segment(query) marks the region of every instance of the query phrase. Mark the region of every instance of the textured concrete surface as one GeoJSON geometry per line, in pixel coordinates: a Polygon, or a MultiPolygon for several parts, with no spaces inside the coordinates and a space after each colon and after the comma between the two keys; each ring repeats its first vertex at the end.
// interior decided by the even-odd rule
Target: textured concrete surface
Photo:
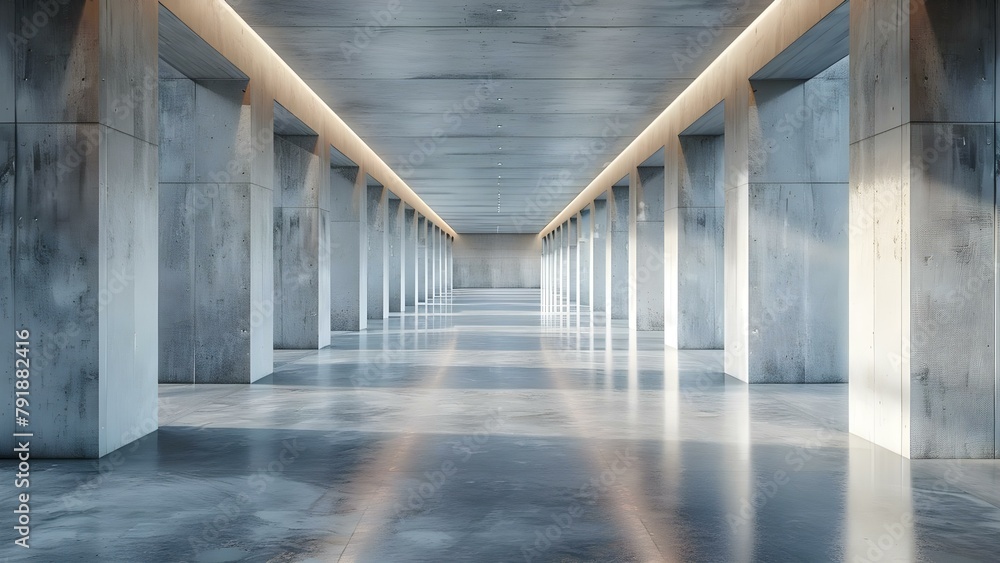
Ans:
{"type": "Polygon", "coordinates": [[[266,152],[268,164],[274,161],[272,126],[273,103],[256,95],[247,100],[248,85],[242,80],[189,80],[161,62],[159,177],[159,294],[159,381],[169,383],[249,383],[271,372],[274,324],[274,204],[272,190],[273,173],[254,170],[254,164],[266,152]]]}
{"type": "Polygon", "coordinates": [[[996,274],[996,62],[997,4],[993,1],[967,1],[950,7],[930,2],[890,29],[874,24],[889,13],[888,6],[863,0],[851,5],[851,48],[852,102],[850,274],[851,320],[851,431],[892,451],[916,458],[997,457],[996,274]]]}
{"type": "Polygon", "coordinates": [[[415,210],[406,206],[404,220],[404,245],[405,265],[403,273],[405,292],[405,302],[404,307],[414,307],[416,304],[418,283],[417,278],[419,271],[417,260],[417,215],[415,210]]]}
{"type": "Polygon", "coordinates": [[[734,163],[734,167],[746,163],[746,184],[734,186],[740,202],[726,202],[740,207],[746,197],[746,217],[727,217],[724,236],[738,248],[746,248],[746,263],[726,261],[726,284],[746,285],[746,309],[726,310],[725,324],[733,326],[725,346],[746,349],[746,372],[739,368],[726,372],[752,383],[846,382],[848,351],[847,313],[849,307],[847,287],[848,245],[848,148],[849,130],[848,61],[844,59],[810,80],[767,80],[754,82],[746,113],[728,110],[741,104],[738,100],[727,101],[727,153],[748,149],[747,157],[734,163]],[[729,130],[747,130],[746,144],[729,130]],[[728,120],[747,118],[746,125],[728,120]]]}
{"type": "Polygon", "coordinates": [[[368,192],[363,173],[357,168],[333,167],[330,174],[331,197],[331,241],[331,327],[333,331],[357,331],[367,329],[368,311],[368,215],[367,210],[368,192]]]}
{"type": "Polygon", "coordinates": [[[73,3],[46,17],[46,26],[34,26],[30,46],[15,39],[23,18],[31,19],[39,9],[26,1],[5,4],[0,25],[6,44],[1,48],[0,127],[2,170],[0,177],[0,237],[7,260],[0,275],[0,297],[5,311],[0,320],[8,335],[0,348],[4,362],[0,378],[8,392],[0,420],[9,431],[0,438],[4,457],[15,455],[11,431],[33,432],[30,456],[75,458],[102,456],[156,429],[157,314],[157,213],[156,48],[140,39],[156,33],[156,5],[73,3]],[[14,330],[29,330],[29,427],[15,426],[14,396],[16,376],[14,330]],[[113,105],[114,100],[133,100],[137,107],[127,110],[113,105]]]}
{"type": "Polygon", "coordinates": [[[417,279],[418,284],[417,293],[419,303],[426,303],[428,298],[428,283],[430,274],[428,266],[429,255],[428,244],[428,237],[427,233],[428,225],[427,219],[421,216],[418,218],[417,233],[417,268],[418,266],[417,279]]]}
{"type": "Polygon", "coordinates": [[[389,281],[387,277],[388,265],[388,219],[387,215],[388,197],[388,190],[381,186],[369,186],[367,192],[367,293],[368,301],[367,312],[369,320],[383,319],[388,318],[389,281]]]}
{"type": "Polygon", "coordinates": [[[330,155],[327,147],[319,143],[318,136],[289,136],[275,135],[274,206],[274,347],[280,349],[318,349],[330,344],[330,281],[331,271],[329,234],[329,162],[324,156],[330,155]]]}
{"type": "Polygon", "coordinates": [[[610,271],[608,261],[608,246],[607,241],[610,234],[608,215],[608,206],[606,200],[595,200],[593,204],[594,230],[593,267],[594,271],[593,278],[593,311],[598,312],[606,312],[607,289],[610,285],[608,279],[610,271]]]}
{"type": "MultiPolygon", "coordinates": [[[[252,386],[160,386],[161,430],[102,462],[70,461],[32,464],[32,516],[43,523],[32,529],[32,561],[525,561],[993,561],[1000,518],[1000,472],[994,462],[909,460],[848,436],[846,385],[735,386],[721,371],[721,352],[664,352],[660,335],[648,332],[631,340],[624,327],[569,329],[537,312],[538,291],[456,292],[452,313],[408,314],[366,333],[336,335],[330,350],[276,353],[276,374],[252,386]]],[[[24,551],[7,540],[0,545],[0,559],[21,560],[24,551]]],[[[14,486],[0,487],[0,506],[14,507],[14,486]]],[[[0,460],[0,473],[14,474],[14,462],[0,460]]]]}
{"type": "Polygon", "coordinates": [[[887,10],[877,2],[864,1],[851,9],[852,138],[851,201],[851,299],[870,308],[851,317],[851,431],[905,456],[995,458],[998,452],[995,306],[996,300],[996,87],[996,2],[960,2],[953,12],[936,5],[922,6],[900,25],[887,30],[871,24],[887,10]],[[955,62],[941,65],[942,56],[955,62]]]}
{"type": "Polygon", "coordinates": [[[389,313],[397,313],[403,311],[404,303],[405,278],[403,275],[405,263],[405,245],[404,236],[405,226],[404,221],[405,205],[399,199],[389,199],[387,211],[388,227],[387,231],[388,243],[388,276],[389,294],[389,313]]]}
{"type": "MultiPolygon", "coordinates": [[[[665,172],[664,166],[638,167],[630,187],[630,221],[634,223],[635,235],[634,261],[630,265],[630,276],[634,281],[631,287],[630,299],[634,300],[635,327],[641,331],[664,331],[664,299],[665,273],[664,246],[664,206],[665,172]]],[[[630,312],[634,306],[630,304],[630,312]]]]}
{"type": "Polygon", "coordinates": [[[540,262],[538,258],[541,251],[541,241],[535,235],[495,234],[463,234],[454,242],[454,272],[456,289],[477,288],[539,288],[541,284],[540,262]]]}
{"type": "Polygon", "coordinates": [[[608,293],[608,307],[611,312],[611,319],[629,319],[629,296],[633,280],[629,276],[630,271],[629,248],[635,242],[629,240],[630,232],[630,212],[629,185],[615,186],[610,190],[608,200],[609,222],[608,254],[610,258],[610,270],[611,276],[608,293]]]}
{"type": "Polygon", "coordinates": [[[667,180],[674,182],[667,192],[665,225],[666,263],[665,320],[666,346],[682,349],[724,349],[724,256],[723,251],[724,185],[724,139],[719,136],[680,136],[675,149],[671,151],[668,166],[677,172],[667,180]]]}
{"type": "Polygon", "coordinates": [[[592,288],[593,284],[593,264],[594,260],[593,249],[594,233],[593,212],[592,208],[586,208],[579,213],[580,235],[578,241],[579,258],[578,262],[579,268],[578,272],[579,286],[579,304],[581,308],[591,308],[593,300],[592,288]]]}

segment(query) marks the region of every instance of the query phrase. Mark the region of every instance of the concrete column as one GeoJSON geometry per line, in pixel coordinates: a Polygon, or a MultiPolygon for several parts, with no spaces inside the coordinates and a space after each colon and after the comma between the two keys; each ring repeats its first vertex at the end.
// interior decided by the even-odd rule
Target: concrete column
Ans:
{"type": "Polygon", "coordinates": [[[405,265],[405,246],[404,242],[405,220],[404,216],[405,205],[400,199],[389,199],[387,214],[389,220],[388,233],[388,274],[387,278],[389,286],[388,296],[389,302],[388,312],[400,312],[404,311],[405,278],[403,274],[405,265]]]}
{"type": "Polygon", "coordinates": [[[663,166],[638,167],[630,182],[630,239],[636,243],[630,248],[630,279],[634,280],[630,287],[630,325],[641,331],[658,331],[664,329],[664,299],[663,290],[665,286],[664,237],[664,182],[665,172],[663,166]]]}
{"type": "Polygon", "coordinates": [[[667,170],[674,171],[667,175],[665,222],[665,345],[677,349],[724,349],[724,263],[723,228],[725,195],[724,184],[724,141],[722,135],[710,136],[680,136],[678,141],[667,145],[667,170]]]}
{"type": "Polygon", "coordinates": [[[551,312],[551,303],[552,283],[551,266],[552,236],[551,233],[544,237],[543,242],[543,262],[544,284],[542,291],[543,307],[545,312],[551,312]]]}
{"type": "Polygon", "coordinates": [[[744,87],[726,102],[726,165],[729,170],[725,205],[726,373],[750,383],[822,383],[847,381],[847,271],[848,113],[847,68],[846,59],[809,81],[758,81],[744,87]]]}
{"type": "Polygon", "coordinates": [[[275,169],[274,178],[274,347],[282,349],[317,349],[330,345],[330,246],[329,242],[330,198],[329,152],[328,145],[319,142],[318,136],[274,136],[275,169]]]}
{"type": "Polygon", "coordinates": [[[561,301],[560,305],[563,311],[568,314],[571,310],[572,296],[571,289],[572,285],[571,270],[572,266],[571,255],[571,224],[569,220],[562,224],[561,235],[561,260],[560,264],[561,274],[561,301]]]}
{"type": "Polygon", "coordinates": [[[995,1],[915,2],[900,23],[896,6],[867,0],[851,4],[851,32],[850,325],[850,431],[903,456],[915,458],[994,458],[998,450],[997,420],[996,239],[997,79],[997,6],[995,1]]]}
{"type": "Polygon", "coordinates": [[[579,295],[578,304],[581,308],[585,307],[589,309],[592,307],[593,245],[594,228],[593,219],[593,207],[589,206],[581,211],[579,215],[578,264],[579,295]]]}
{"type": "Polygon", "coordinates": [[[239,80],[191,80],[165,63],[160,83],[159,220],[159,381],[165,383],[250,383],[273,372],[274,312],[278,304],[274,298],[274,172],[273,99],[257,84],[239,80]]]}
{"type": "Polygon", "coordinates": [[[609,302],[610,318],[629,320],[629,296],[630,292],[629,263],[630,234],[629,217],[629,186],[615,186],[609,192],[608,202],[610,234],[608,241],[609,265],[611,277],[609,288],[609,302]]]}
{"type": "Polygon", "coordinates": [[[594,224],[593,265],[592,305],[594,312],[607,312],[607,300],[609,283],[607,278],[610,271],[608,267],[608,247],[609,235],[608,206],[606,200],[597,200],[592,204],[594,224]]]}
{"type": "Polygon", "coordinates": [[[0,9],[0,72],[0,153],[5,164],[0,179],[0,245],[6,252],[0,279],[0,328],[4,328],[2,378],[7,396],[0,417],[5,431],[0,437],[0,457],[11,457],[15,445],[11,432],[31,432],[32,458],[99,458],[157,429],[157,106],[157,7],[155,3],[104,3],[75,1],[57,3],[57,11],[30,39],[16,40],[21,21],[41,12],[34,2],[6,2],[0,9]],[[31,416],[27,427],[15,425],[14,382],[27,381],[31,416]],[[30,362],[28,379],[16,377],[15,331],[23,331],[30,362]]]}
{"type": "Polygon", "coordinates": [[[367,211],[368,193],[366,175],[358,167],[333,167],[331,171],[331,259],[331,328],[335,331],[358,331],[367,329],[368,311],[368,215],[367,211]]]}
{"type": "Polygon", "coordinates": [[[419,303],[428,303],[429,289],[430,269],[428,265],[429,254],[428,247],[429,240],[428,235],[428,229],[429,223],[425,217],[419,216],[417,233],[418,253],[417,261],[418,263],[418,284],[417,293],[419,303]]]}
{"type": "Polygon", "coordinates": [[[541,309],[543,313],[547,311],[547,298],[546,294],[547,290],[547,246],[548,237],[544,236],[542,242],[542,249],[540,258],[541,272],[541,283],[540,287],[541,295],[541,309]]]}
{"type": "Polygon", "coordinates": [[[405,307],[415,307],[417,300],[418,276],[419,271],[417,257],[417,241],[418,237],[417,232],[417,227],[418,223],[416,210],[408,207],[405,210],[405,236],[405,266],[403,275],[404,279],[405,293],[405,307]]]}
{"type": "Polygon", "coordinates": [[[382,186],[369,186],[367,190],[367,209],[368,223],[367,227],[368,239],[368,274],[367,278],[368,288],[368,319],[377,320],[388,318],[389,306],[389,283],[387,275],[389,258],[388,253],[387,221],[388,190],[382,186]]]}
{"type": "Polygon", "coordinates": [[[566,265],[567,271],[567,298],[566,303],[568,311],[575,312],[578,299],[578,236],[579,226],[578,217],[574,215],[567,223],[567,237],[566,241],[567,255],[566,265]]]}

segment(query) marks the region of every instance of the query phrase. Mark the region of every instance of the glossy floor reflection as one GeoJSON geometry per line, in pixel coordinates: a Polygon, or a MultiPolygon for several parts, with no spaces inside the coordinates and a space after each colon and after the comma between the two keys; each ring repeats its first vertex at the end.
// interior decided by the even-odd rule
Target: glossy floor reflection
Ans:
{"type": "MultiPolygon", "coordinates": [[[[453,298],[386,321],[363,333],[336,333],[333,346],[319,352],[276,352],[275,374],[252,386],[162,386],[159,432],[98,462],[35,462],[32,470],[32,557],[38,561],[720,561],[997,561],[1000,551],[1000,463],[989,461],[908,461],[846,435],[846,385],[746,386],[721,374],[722,352],[663,352],[661,332],[629,336],[621,321],[607,322],[588,313],[539,314],[537,291],[458,291],[453,298]]],[[[0,560],[24,557],[9,541],[0,548],[0,560]]],[[[5,486],[0,506],[13,507],[13,487],[5,486]]],[[[13,476],[13,462],[2,461],[0,471],[13,476]]]]}

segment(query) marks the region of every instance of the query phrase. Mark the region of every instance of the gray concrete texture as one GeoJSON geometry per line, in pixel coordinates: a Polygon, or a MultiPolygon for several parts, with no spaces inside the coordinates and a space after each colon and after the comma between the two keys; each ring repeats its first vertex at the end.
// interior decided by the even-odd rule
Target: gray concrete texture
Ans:
{"type": "Polygon", "coordinates": [[[610,256],[610,271],[611,275],[608,296],[608,300],[611,319],[629,319],[629,295],[630,291],[629,260],[630,233],[629,218],[629,193],[630,187],[626,186],[615,186],[609,191],[608,206],[610,220],[609,221],[608,255],[610,256]]]}
{"type": "Polygon", "coordinates": [[[918,458],[996,458],[998,450],[996,291],[996,179],[997,3],[991,0],[923,4],[898,26],[886,28],[873,23],[892,15],[889,7],[870,0],[858,0],[851,7],[852,126],[850,200],[852,220],[850,234],[851,355],[850,374],[850,431],[902,455],[918,458]]]}
{"type": "Polygon", "coordinates": [[[405,279],[403,275],[405,263],[404,219],[405,205],[400,199],[389,199],[387,208],[388,230],[387,234],[388,240],[388,273],[387,271],[389,309],[389,313],[398,313],[403,311],[405,284],[405,279]]]}
{"type": "Polygon", "coordinates": [[[538,258],[541,251],[541,241],[536,235],[498,234],[461,234],[454,242],[454,281],[456,289],[479,288],[541,288],[541,267],[538,258]]]}
{"type": "Polygon", "coordinates": [[[274,139],[275,156],[274,229],[274,347],[280,349],[318,349],[330,344],[330,225],[328,161],[324,157],[330,153],[316,136],[286,136],[276,135],[274,139]]]}
{"type": "Polygon", "coordinates": [[[665,216],[665,253],[667,264],[665,299],[665,336],[667,345],[679,349],[722,349],[724,345],[724,256],[723,251],[724,187],[724,138],[719,136],[679,136],[677,147],[669,153],[668,167],[676,171],[674,189],[668,189],[665,216]]]}
{"type": "Polygon", "coordinates": [[[405,266],[403,274],[405,289],[405,307],[414,307],[416,304],[416,299],[418,282],[417,282],[419,270],[417,262],[417,211],[408,207],[405,209],[404,226],[405,248],[404,252],[405,256],[405,266]]]}
{"type": "MultiPolygon", "coordinates": [[[[31,47],[11,40],[16,23],[38,11],[31,2],[13,2],[0,9],[0,27],[6,40],[0,50],[2,78],[0,89],[0,240],[7,244],[8,265],[0,276],[1,326],[10,332],[2,347],[7,362],[0,378],[9,391],[0,419],[6,428],[33,432],[31,457],[100,457],[157,428],[157,322],[156,49],[141,38],[156,35],[156,5],[79,3],[64,6],[34,35],[31,47]],[[16,379],[13,331],[29,330],[31,426],[16,427],[12,400],[16,379]],[[114,101],[134,100],[134,109],[122,110],[114,101]]],[[[11,457],[14,445],[10,432],[0,438],[4,457],[11,457]]]]}
{"type": "Polygon", "coordinates": [[[664,293],[665,279],[664,234],[665,169],[663,165],[638,168],[631,184],[630,200],[634,213],[629,219],[635,223],[635,256],[630,268],[631,285],[630,291],[635,293],[629,297],[635,300],[635,326],[638,331],[664,331],[664,314],[665,308],[664,293]]]}
{"type": "Polygon", "coordinates": [[[607,256],[609,256],[607,242],[610,232],[608,226],[608,206],[606,200],[597,200],[592,203],[594,222],[593,267],[593,311],[598,312],[606,312],[606,307],[609,269],[607,256]]]}
{"type": "Polygon", "coordinates": [[[354,331],[363,330],[367,327],[368,313],[368,276],[367,272],[368,256],[367,231],[368,215],[367,211],[368,191],[363,171],[356,167],[332,167],[330,172],[331,202],[331,312],[331,330],[336,331],[354,331]]]}
{"type": "Polygon", "coordinates": [[[262,151],[274,156],[272,125],[260,115],[273,116],[272,102],[245,105],[247,84],[239,80],[192,80],[174,77],[160,79],[160,110],[159,251],[160,255],[159,348],[160,360],[159,381],[167,383],[250,383],[272,372],[274,289],[274,204],[271,183],[274,174],[255,174],[253,164],[262,151]]]}
{"type": "Polygon", "coordinates": [[[739,265],[727,264],[726,279],[747,284],[746,316],[726,314],[726,322],[738,324],[739,336],[748,353],[745,373],[729,372],[754,383],[846,382],[848,355],[847,313],[848,217],[848,61],[843,60],[812,79],[755,81],[748,108],[747,179],[746,190],[746,222],[725,223],[726,234],[745,241],[747,256],[745,282],[739,265]]]}
{"type": "Polygon", "coordinates": [[[388,235],[387,231],[388,221],[387,213],[388,199],[388,190],[381,186],[369,186],[367,192],[367,252],[368,256],[367,265],[367,297],[368,301],[367,312],[369,320],[380,320],[388,317],[388,293],[389,281],[387,277],[388,263],[388,235]]]}

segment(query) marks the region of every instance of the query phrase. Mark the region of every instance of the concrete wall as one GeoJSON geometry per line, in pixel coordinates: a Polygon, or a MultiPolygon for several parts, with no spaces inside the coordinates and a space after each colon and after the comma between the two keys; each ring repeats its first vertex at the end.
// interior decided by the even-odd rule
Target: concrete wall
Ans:
{"type": "Polygon", "coordinates": [[[453,244],[454,280],[454,287],[458,289],[467,288],[540,288],[541,280],[541,269],[539,258],[541,251],[541,240],[533,235],[501,234],[464,234],[455,239],[453,244]]]}
{"type": "Polygon", "coordinates": [[[997,87],[997,6],[995,1],[926,2],[895,26],[878,25],[895,14],[890,6],[870,0],[856,0],[851,7],[851,71],[852,79],[850,212],[850,296],[851,300],[850,431],[902,455],[917,458],[996,458],[1000,441],[997,431],[996,231],[997,87]]]}
{"type": "Polygon", "coordinates": [[[316,349],[330,344],[330,256],[329,231],[330,203],[328,161],[324,157],[330,153],[316,136],[286,136],[276,135],[274,141],[275,155],[274,190],[274,347],[281,349],[316,349]]]}
{"type": "Polygon", "coordinates": [[[664,166],[638,167],[632,178],[630,198],[631,211],[630,220],[635,231],[629,235],[635,241],[630,268],[630,278],[634,280],[630,297],[630,315],[637,330],[644,331],[655,331],[664,330],[664,290],[665,278],[664,243],[664,206],[665,172],[664,166]]]}
{"type": "Polygon", "coordinates": [[[6,396],[0,409],[0,457],[11,457],[14,445],[11,430],[34,432],[30,450],[33,458],[98,458],[156,429],[157,425],[157,158],[157,43],[144,40],[157,35],[156,3],[59,2],[57,12],[26,44],[10,40],[23,17],[30,20],[38,8],[30,2],[4,2],[0,10],[0,73],[0,240],[7,258],[0,274],[0,325],[5,331],[0,349],[4,362],[0,375],[6,396]],[[13,400],[16,379],[14,330],[30,330],[30,426],[15,426],[13,400]]]}
{"type": "Polygon", "coordinates": [[[364,175],[358,168],[336,167],[330,169],[331,202],[331,328],[335,331],[355,331],[367,329],[368,316],[368,276],[367,272],[368,254],[367,203],[368,195],[364,175]]]}

